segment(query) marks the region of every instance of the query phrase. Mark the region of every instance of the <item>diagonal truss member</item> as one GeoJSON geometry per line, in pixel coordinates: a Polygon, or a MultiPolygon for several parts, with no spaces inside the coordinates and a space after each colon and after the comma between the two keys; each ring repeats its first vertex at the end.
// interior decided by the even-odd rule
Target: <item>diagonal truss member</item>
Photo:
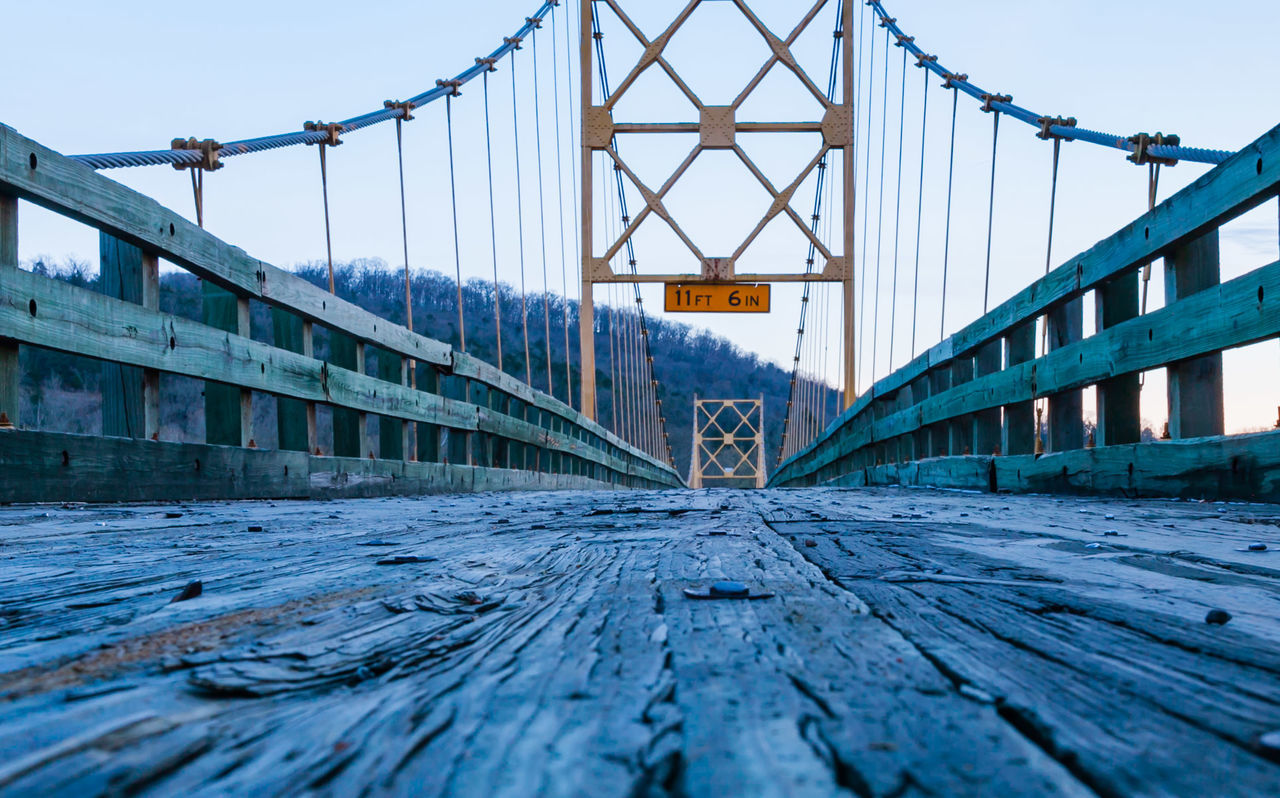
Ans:
{"type": "MultiPolygon", "coordinates": [[[[839,102],[829,99],[800,65],[791,49],[830,0],[817,0],[784,39],[769,29],[751,9],[748,0],[731,0],[769,47],[770,54],[728,106],[705,105],[663,54],[669,42],[703,0],[690,0],[662,32],[650,41],[626,13],[620,0],[584,0],[580,27],[582,151],[582,307],[580,325],[582,364],[582,409],[589,417],[595,418],[595,374],[592,285],[613,282],[692,282],[745,283],[826,281],[843,283],[843,333],[846,343],[853,339],[853,234],[854,192],[852,146],[853,137],[852,2],[844,2],[837,37],[841,42],[841,90],[839,102]],[[704,150],[731,150],[773,199],[762,218],[733,252],[707,254],[670,213],[663,201],[704,150]],[[650,215],[665,222],[701,265],[701,274],[617,274],[609,265],[650,215]],[[833,150],[843,150],[841,182],[844,203],[840,252],[828,248],[790,203],[796,191],[833,150]],[[738,274],[735,265],[767,225],[780,214],[790,219],[824,260],[820,268],[809,267],[804,273],[738,274]],[[601,254],[595,254],[592,202],[595,152],[603,152],[641,195],[645,205],[601,254]],[[593,104],[593,77],[596,66],[592,43],[593,16],[598,6],[607,6],[644,50],[617,88],[599,105],[593,104]],[[790,71],[823,108],[822,120],[757,122],[738,119],[740,109],[772,69],[780,65],[790,71]],[[698,121],[678,122],[615,121],[613,114],[617,105],[645,71],[656,65],[667,74],[698,112],[698,121]],[[639,178],[617,151],[615,135],[620,134],[698,133],[699,141],[656,191],[639,178]],[[797,176],[784,183],[775,183],[736,142],[737,133],[821,133],[822,145],[797,176]]],[[[844,384],[853,385],[853,346],[845,345],[844,384]]],[[[853,400],[852,391],[844,391],[846,406],[853,400]]]]}

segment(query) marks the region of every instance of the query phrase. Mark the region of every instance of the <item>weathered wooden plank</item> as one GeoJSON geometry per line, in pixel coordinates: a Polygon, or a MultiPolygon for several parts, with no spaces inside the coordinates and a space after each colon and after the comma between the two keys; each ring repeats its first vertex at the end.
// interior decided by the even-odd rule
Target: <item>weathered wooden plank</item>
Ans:
{"type": "Polygon", "coordinates": [[[466,428],[476,426],[476,409],[423,392],[406,389],[230,333],[215,333],[210,327],[187,319],[155,312],[62,283],[19,271],[12,275],[13,290],[0,297],[0,326],[17,339],[38,346],[227,384],[308,401],[347,406],[375,413],[466,428]]]}
{"type": "Polygon", "coordinates": [[[450,347],[380,318],[281,269],[251,258],[242,250],[225,243],[161,204],[0,125],[0,191],[23,198],[158,254],[206,280],[241,296],[257,299],[288,310],[312,322],[319,323],[415,359],[447,366],[450,361],[450,347]]]}
{"type": "MultiPolygon", "coordinates": [[[[1047,439],[1045,443],[1046,451],[1060,451],[1083,448],[1084,444],[1083,421],[1083,400],[1081,390],[1073,389],[1050,393],[1041,387],[1037,373],[1031,385],[1033,394],[1039,392],[1048,393],[1047,406],[1047,439]]],[[[1048,350],[1052,352],[1081,341],[1083,329],[1083,301],[1077,298],[1051,308],[1046,319],[1048,331],[1048,350]]]]}
{"type": "MultiPolygon", "coordinates": [[[[102,429],[104,435],[123,437],[149,438],[158,432],[158,381],[153,370],[147,370],[145,378],[143,369],[106,361],[102,366],[102,429]]],[[[105,295],[158,311],[158,263],[156,258],[131,245],[100,233],[100,287],[105,295]]]]}
{"type": "MultiPolygon", "coordinates": [[[[1224,434],[1224,422],[1222,356],[1220,352],[1213,352],[1200,357],[1172,364],[1167,369],[1167,384],[1170,434],[1173,438],[1198,437],[1224,434]]],[[[1166,303],[1171,304],[1220,284],[1219,235],[1216,229],[1171,251],[1165,261],[1165,285],[1166,303]]],[[[1258,304],[1262,304],[1263,296],[1259,293],[1258,304]]]]}
{"type": "MultiPolygon", "coordinates": [[[[1096,444],[1101,445],[1130,444],[1139,442],[1141,434],[1139,373],[1129,373],[1099,382],[1097,386],[1097,421],[1096,444]]],[[[1139,274],[1134,272],[1103,284],[1095,291],[1096,330],[1101,331],[1139,315],[1139,274]]]]}
{"type": "MultiPolygon", "coordinates": [[[[1280,785],[1280,769],[1255,755],[1257,736],[1280,723],[1280,679],[1276,678],[1274,651],[1248,631],[1218,630],[1201,622],[1189,623],[1165,614],[1177,603],[1230,600],[1237,611],[1257,608],[1273,575],[1254,580],[1258,591],[1251,597],[1225,586],[1212,598],[1203,586],[1210,574],[1168,569],[1157,596],[1141,582],[1149,579],[1148,563],[1132,553],[1118,559],[1081,557],[1089,549],[1051,538],[1054,527],[1074,528],[1073,507],[1053,510],[1045,500],[1019,502],[1019,512],[989,513],[985,507],[951,505],[950,522],[935,508],[947,506],[944,496],[909,499],[912,521],[807,522],[776,525],[784,534],[815,539],[816,546],[798,548],[836,581],[861,598],[979,700],[997,702],[1004,715],[1099,794],[1242,795],[1270,794],[1280,785]],[[1003,528],[1013,518],[1026,517],[1048,534],[1015,534],[1003,528]],[[1193,769],[1178,766],[1191,760],[1210,763],[1193,769]],[[1108,580],[1092,579],[1102,569],[1108,580]]],[[[878,502],[869,495],[863,501],[898,510],[909,502],[878,502]]],[[[1176,509],[1160,520],[1178,521],[1176,509]]]]}
{"type": "MultiPolygon", "coordinates": [[[[405,459],[407,430],[407,422],[382,417],[379,421],[379,456],[383,459],[398,460],[405,459]]],[[[397,384],[407,385],[405,365],[403,359],[384,350],[376,351],[378,378],[397,384]]]]}
{"type": "MultiPolygon", "coordinates": [[[[311,452],[315,451],[314,430],[314,405],[294,399],[281,397],[277,399],[277,424],[278,446],[282,450],[311,452]]],[[[271,308],[274,347],[311,357],[309,334],[304,334],[304,322],[300,317],[278,308],[271,308]]]]}
{"type": "MultiPolygon", "coordinates": [[[[1278,126],[1131,224],[1035,282],[1004,303],[870,388],[837,420],[840,427],[861,414],[868,397],[893,391],[956,354],[970,351],[1029,322],[1052,307],[1082,295],[1086,291],[1137,269],[1183,243],[1189,242],[1268,199],[1280,184],[1280,130],[1278,126]]],[[[810,460],[813,453],[825,448],[822,438],[789,457],[776,472],[776,485],[793,478],[793,464],[810,460]]]]}
{"type": "MultiPolygon", "coordinates": [[[[1007,404],[1004,408],[1001,452],[1007,455],[1033,454],[1035,450],[1036,424],[1033,399],[1007,404]]],[[[1007,352],[1004,364],[1005,368],[1036,359],[1036,321],[1033,320],[1011,330],[1004,340],[1007,352]]]]}
{"type": "MultiPolygon", "coordinates": [[[[18,343],[0,335],[0,414],[4,415],[10,424],[20,424],[20,389],[21,375],[18,343]]],[[[17,271],[18,257],[18,211],[17,198],[0,190],[0,289],[7,289],[7,274],[17,271]]]]}
{"type": "MultiPolygon", "coordinates": [[[[481,491],[539,490],[593,490],[617,488],[617,484],[581,476],[550,474],[509,469],[350,458],[319,457],[300,452],[77,435],[27,430],[0,431],[0,468],[16,477],[0,482],[0,502],[59,502],[71,500],[97,502],[223,499],[364,497],[481,491]]],[[[645,476],[644,487],[656,487],[661,484],[645,476]]]]}
{"type": "MultiPolygon", "coordinates": [[[[206,443],[218,445],[247,446],[252,437],[251,425],[246,423],[246,414],[251,419],[251,412],[245,413],[246,389],[233,384],[206,381],[204,391],[206,443]]],[[[202,320],[207,326],[245,338],[249,337],[249,322],[247,300],[206,281],[202,285],[202,320]]]]}
{"type": "MultiPolygon", "coordinates": [[[[366,429],[365,416],[354,408],[333,406],[332,414],[333,455],[337,457],[367,457],[366,429]]],[[[329,364],[363,376],[365,372],[363,365],[363,345],[353,338],[330,329],[328,333],[329,355],[329,364]]]]}
{"type": "Polygon", "coordinates": [[[1007,368],[997,374],[976,379],[963,391],[945,391],[906,411],[887,417],[870,427],[860,427],[803,465],[811,470],[871,441],[891,437],[963,414],[1023,400],[1033,379],[1037,396],[1061,392],[1093,384],[1120,374],[1134,373],[1280,335],[1280,263],[1273,263],[1140,317],[1124,321],[1081,342],[1069,344],[1042,357],[1007,368]]]}

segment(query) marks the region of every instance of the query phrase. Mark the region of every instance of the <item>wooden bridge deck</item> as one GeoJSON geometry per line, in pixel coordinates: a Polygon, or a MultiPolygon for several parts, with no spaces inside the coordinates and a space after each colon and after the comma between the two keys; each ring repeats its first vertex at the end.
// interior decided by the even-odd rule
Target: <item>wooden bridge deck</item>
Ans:
{"type": "Polygon", "coordinates": [[[1008,496],[893,488],[731,492],[489,494],[403,499],[125,506],[28,505],[0,508],[0,794],[409,793],[427,795],[1280,795],[1280,758],[1261,738],[1280,728],[1280,513],[1277,506],[1008,496]],[[778,595],[760,601],[693,601],[682,590],[731,577],[778,595]],[[200,579],[202,596],[170,604],[188,582],[200,579]],[[1214,608],[1231,613],[1225,626],[1205,623],[1214,608]]]}

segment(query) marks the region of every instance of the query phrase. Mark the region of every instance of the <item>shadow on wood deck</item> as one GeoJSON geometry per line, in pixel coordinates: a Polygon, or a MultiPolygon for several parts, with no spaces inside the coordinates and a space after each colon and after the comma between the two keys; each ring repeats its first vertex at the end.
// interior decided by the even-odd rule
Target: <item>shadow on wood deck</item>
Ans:
{"type": "Polygon", "coordinates": [[[1280,795],[1280,754],[1263,737],[1280,729],[1280,508],[1264,505],[1056,498],[884,488],[728,492],[490,494],[320,502],[252,502],[141,506],[27,505],[0,510],[0,794],[204,793],[494,795],[1280,795]],[[764,601],[689,601],[681,591],[727,577],[778,593],[764,601]],[[193,579],[203,583],[198,598],[169,603],[193,579]],[[1211,609],[1231,614],[1225,626],[1205,622],[1211,609]]]}

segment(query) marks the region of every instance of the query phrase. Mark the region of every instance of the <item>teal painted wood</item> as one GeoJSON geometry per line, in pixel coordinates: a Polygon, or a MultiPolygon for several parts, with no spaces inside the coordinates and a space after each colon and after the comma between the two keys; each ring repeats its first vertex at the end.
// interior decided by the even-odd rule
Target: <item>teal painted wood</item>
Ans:
{"type": "MultiPolygon", "coordinates": [[[[283,450],[309,452],[311,448],[308,419],[308,404],[295,399],[280,397],[277,401],[277,425],[278,447],[283,450]]],[[[278,308],[272,308],[273,345],[287,351],[304,354],[307,348],[304,338],[304,322],[300,317],[278,308]]]]}
{"type": "MultiPolygon", "coordinates": [[[[101,393],[102,403],[102,430],[104,435],[121,437],[146,438],[143,369],[105,361],[102,365],[101,393]]],[[[144,282],[143,252],[136,246],[121,241],[104,233],[100,235],[100,286],[103,293],[114,298],[138,304],[143,302],[144,282]]]]}
{"type": "MultiPolygon", "coordinates": [[[[1096,442],[1099,446],[1138,443],[1141,434],[1139,374],[1129,373],[1099,382],[1097,388],[1097,419],[1096,442]]],[[[1095,296],[1096,330],[1104,330],[1140,314],[1139,274],[1135,272],[1117,278],[1100,287],[1095,296]]]]}
{"type": "Polygon", "coordinates": [[[619,458],[574,440],[551,437],[518,419],[494,414],[476,406],[386,382],[194,322],[110,298],[63,282],[14,270],[0,296],[0,330],[25,343],[241,387],[267,393],[413,421],[427,422],[462,431],[477,430],[483,422],[487,432],[536,442],[540,446],[568,446],[619,474],[645,473],[672,486],[682,484],[671,469],[625,449],[619,458]]]}
{"type": "MultiPolygon", "coordinates": [[[[243,499],[313,499],[505,490],[609,489],[614,483],[574,476],[512,470],[308,455],[301,452],[79,435],[28,430],[0,431],[0,474],[21,474],[23,478],[0,480],[0,502],[44,502],[74,500],[96,502],[243,499]]],[[[671,486],[667,481],[655,482],[637,478],[636,487],[659,488],[671,486]]]]}
{"type": "MultiPolygon", "coordinates": [[[[404,444],[406,432],[401,421],[387,417],[379,418],[379,457],[383,459],[396,460],[404,459],[404,444]]],[[[397,385],[404,384],[403,379],[404,372],[401,358],[385,350],[377,350],[375,354],[379,378],[397,385]]]]}
{"type": "MultiPolygon", "coordinates": [[[[332,407],[333,457],[362,457],[364,426],[359,412],[351,408],[332,407]]],[[[358,351],[358,342],[353,338],[331,330],[328,335],[329,353],[328,363],[344,369],[361,372],[358,351]]]]}
{"type": "MultiPolygon", "coordinates": [[[[232,383],[205,382],[204,392],[206,444],[237,446],[247,442],[247,431],[242,429],[241,406],[241,389],[232,383]]],[[[205,324],[218,330],[237,334],[241,334],[238,304],[238,298],[230,292],[205,281],[202,285],[202,316],[205,324]]]]}
{"type": "MultiPolygon", "coordinates": [[[[18,343],[5,337],[0,328],[0,412],[10,424],[17,426],[21,423],[19,412],[21,375],[18,343]]],[[[6,288],[6,275],[17,271],[18,255],[18,206],[16,196],[0,192],[0,292],[6,288]]]]}
{"type": "Polygon", "coordinates": [[[1201,392],[1186,404],[1202,409],[1196,418],[1211,426],[1194,431],[1219,435],[1220,371],[1214,371],[1222,350],[1262,340],[1280,332],[1270,313],[1275,264],[1261,268],[1202,298],[1187,290],[1169,299],[1175,305],[1131,320],[1137,269],[1161,256],[1196,260],[1196,291],[1216,283],[1216,248],[1211,259],[1200,240],[1215,235],[1218,226],[1275,195],[1280,186],[1280,128],[1273,129],[1238,154],[1129,225],[1034,283],[1005,303],[886,377],[855,401],[824,434],[779,465],[770,485],[807,484],[874,463],[882,442],[911,433],[915,439],[915,453],[951,451],[965,440],[955,427],[967,415],[1004,410],[1003,452],[1027,454],[1033,438],[1032,399],[1051,397],[1049,449],[1070,450],[1084,445],[1078,389],[1092,385],[1101,386],[1108,424],[1102,433],[1111,444],[1135,438],[1136,382],[1138,372],[1167,366],[1175,377],[1191,357],[1203,365],[1187,382],[1201,392]],[[947,387],[960,361],[975,354],[979,357],[1003,337],[1009,349],[1006,368],[988,376],[981,367],[975,380],[953,388],[947,387]],[[1099,334],[1078,342],[1080,296],[1097,288],[1099,292],[1099,334]],[[906,386],[912,386],[912,404],[877,419],[876,403],[906,386]],[[1035,320],[1042,314],[1050,316],[1050,354],[1035,360],[1035,320]],[[920,380],[929,375],[928,398],[920,380]]]}
{"type": "MultiPolygon", "coordinates": [[[[1169,433],[1174,439],[1224,434],[1224,414],[1222,359],[1220,352],[1212,352],[1199,357],[1174,364],[1168,369],[1169,433]]],[[[1220,256],[1218,231],[1214,230],[1172,251],[1165,261],[1165,303],[1172,304],[1218,285],[1220,281],[1220,256]]]]}

